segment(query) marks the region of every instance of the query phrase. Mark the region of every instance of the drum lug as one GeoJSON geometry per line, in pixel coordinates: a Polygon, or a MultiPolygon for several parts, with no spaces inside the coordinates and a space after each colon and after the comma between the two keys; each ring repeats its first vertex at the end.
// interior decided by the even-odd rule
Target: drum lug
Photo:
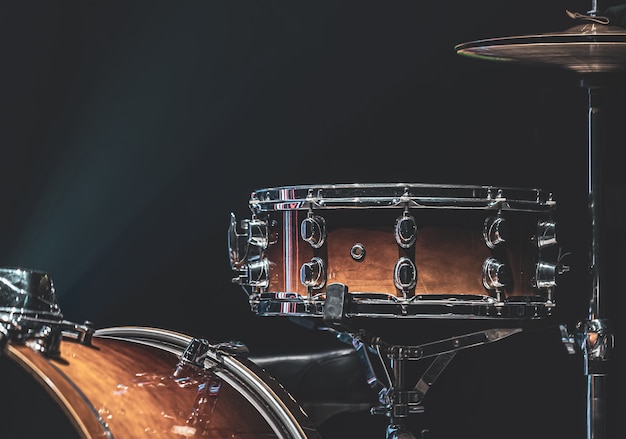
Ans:
{"type": "Polygon", "coordinates": [[[405,298],[407,297],[409,292],[416,286],[417,278],[417,269],[413,261],[406,257],[400,257],[397,261],[394,267],[394,283],[397,288],[401,290],[405,298]]]}
{"type": "Polygon", "coordinates": [[[269,261],[265,258],[248,264],[247,263],[246,270],[246,274],[243,280],[245,284],[253,287],[254,288],[265,288],[269,286],[269,261]]]}
{"type": "Polygon", "coordinates": [[[483,262],[482,273],[483,284],[485,288],[496,292],[498,301],[502,301],[501,299],[502,288],[506,287],[509,281],[509,274],[508,267],[494,258],[489,257],[483,262]]]}
{"type": "Polygon", "coordinates": [[[322,216],[309,214],[309,216],[303,220],[300,226],[300,232],[302,239],[310,244],[315,249],[322,247],[325,242],[327,234],[326,229],[326,221],[322,216]]]}
{"type": "Polygon", "coordinates": [[[257,218],[253,218],[246,221],[247,227],[247,244],[263,249],[267,249],[269,242],[269,234],[268,223],[265,221],[257,218]]]}
{"type": "Polygon", "coordinates": [[[237,228],[237,221],[234,213],[231,213],[230,218],[230,225],[228,231],[228,238],[229,258],[231,266],[234,269],[240,267],[246,257],[247,243],[244,238],[248,235],[244,233],[238,233],[237,228]]]}
{"type": "Polygon", "coordinates": [[[538,248],[543,248],[557,244],[556,231],[556,223],[553,221],[540,221],[537,225],[537,232],[536,243],[538,248]]]}
{"type": "Polygon", "coordinates": [[[554,287],[557,285],[556,278],[558,270],[558,265],[553,263],[543,261],[539,261],[536,265],[536,270],[535,283],[537,288],[545,289],[554,287]]]}
{"type": "MultiPolygon", "coordinates": [[[[547,300],[551,301],[553,300],[552,295],[552,291],[557,285],[557,277],[569,271],[570,267],[561,263],[562,262],[552,263],[543,261],[539,261],[536,265],[534,283],[535,288],[547,290],[548,294],[547,300]]],[[[559,262],[561,258],[559,257],[559,262]]]]}
{"type": "Polygon", "coordinates": [[[326,270],[324,262],[320,257],[313,257],[310,261],[303,264],[300,270],[300,278],[301,282],[305,287],[315,289],[320,289],[324,287],[326,283],[326,270]]]}
{"type": "Polygon", "coordinates": [[[505,242],[508,238],[509,231],[508,230],[508,225],[504,217],[498,216],[496,217],[489,217],[485,219],[483,230],[483,237],[486,244],[491,249],[495,248],[499,244],[505,242]]]}
{"type": "Polygon", "coordinates": [[[239,233],[237,229],[237,221],[235,216],[232,212],[228,233],[228,243],[231,268],[235,269],[239,268],[248,260],[261,253],[261,251],[267,248],[269,244],[269,230],[267,222],[256,218],[250,219],[246,219],[241,222],[241,228],[243,233],[239,233]],[[256,252],[252,251],[256,248],[256,252]]]}
{"type": "Polygon", "coordinates": [[[414,216],[410,215],[408,211],[405,211],[402,216],[398,217],[395,224],[394,234],[397,244],[401,247],[406,249],[412,246],[416,241],[418,229],[414,216]]]}
{"type": "Polygon", "coordinates": [[[262,289],[269,286],[269,263],[268,259],[263,257],[265,249],[270,245],[268,222],[257,218],[246,219],[241,222],[242,233],[237,232],[237,221],[235,215],[231,212],[231,219],[229,228],[228,239],[229,255],[232,270],[240,272],[238,276],[232,279],[233,283],[262,289]]]}

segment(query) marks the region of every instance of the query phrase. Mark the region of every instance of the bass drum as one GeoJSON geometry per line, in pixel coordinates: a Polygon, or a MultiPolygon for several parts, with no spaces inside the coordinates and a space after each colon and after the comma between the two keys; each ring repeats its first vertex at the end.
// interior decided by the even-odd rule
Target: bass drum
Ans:
{"type": "Polygon", "coordinates": [[[0,325],[3,353],[0,357],[0,382],[7,398],[1,421],[3,436],[15,438],[54,434],[67,438],[193,438],[198,437],[229,438],[319,438],[318,432],[297,403],[278,382],[245,357],[245,346],[235,343],[212,345],[206,341],[168,330],[146,327],[115,327],[93,330],[87,325],[74,325],[66,321],[42,322],[36,335],[24,336],[17,326],[6,323],[0,325]]]}
{"type": "Polygon", "coordinates": [[[5,402],[0,418],[1,437],[20,438],[42,437],[85,438],[191,438],[200,437],[223,438],[319,438],[319,434],[303,410],[278,382],[247,358],[247,347],[237,342],[212,344],[207,341],[169,330],[135,326],[94,329],[90,322],[76,324],[64,319],[57,301],[52,279],[43,271],[14,267],[0,268],[0,384],[5,402]]]}

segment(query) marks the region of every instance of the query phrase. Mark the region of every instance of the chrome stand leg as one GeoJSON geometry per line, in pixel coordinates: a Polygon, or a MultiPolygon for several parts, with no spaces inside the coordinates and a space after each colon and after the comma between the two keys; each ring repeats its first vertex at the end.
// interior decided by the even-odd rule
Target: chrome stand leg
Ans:
{"type": "Polygon", "coordinates": [[[598,85],[594,78],[581,81],[581,86],[586,87],[588,91],[588,190],[591,223],[590,264],[591,286],[588,320],[578,323],[580,346],[584,357],[587,380],[587,439],[604,439],[606,435],[605,417],[606,381],[610,352],[614,345],[613,336],[609,331],[606,300],[604,288],[608,286],[615,289],[615,285],[608,281],[605,260],[607,239],[605,228],[605,194],[603,169],[606,150],[605,141],[606,133],[602,118],[608,93],[606,87],[598,85]]]}
{"type": "Polygon", "coordinates": [[[606,385],[610,354],[614,344],[613,336],[608,330],[606,320],[589,320],[583,324],[580,342],[585,364],[585,374],[587,378],[587,402],[586,407],[587,435],[587,439],[601,439],[606,437],[606,421],[605,417],[606,385]]]}
{"type": "MultiPolygon", "coordinates": [[[[408,416],[424,412],[424,408],[421,404],[427,392],[442,372],[460,350],[475,347],[503,339],[521,331],[521,328],[503,328],[501,329],[490,329],[415,346],[393,345],[388,344],[378,337],[370,337],[363,331],[357,333],[339,332],[337,336],[339,340],[352,344],[358,354],[369,384],[377,393],[382,405],[371,409],[373,415],[386,415],[389,419],[385,439],[417,439],[407,426],[408,416]],[[408,362],[432,358],[433,360],[422,376],[412,388],[408,381],[407,370],[408,362]],[[387,386],[377,378],[368,356],[368,351],[376,353],[385,371],[387,378],[387,386]]],[[[430,432],[426,429],[420,432],[420,439],[426,439],[430,432]]]]}

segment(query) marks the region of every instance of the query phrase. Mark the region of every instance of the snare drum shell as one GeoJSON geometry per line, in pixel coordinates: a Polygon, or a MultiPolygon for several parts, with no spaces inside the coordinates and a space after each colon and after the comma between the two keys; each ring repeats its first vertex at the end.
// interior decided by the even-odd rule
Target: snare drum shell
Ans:
{"type": "Polygon", "coordinates": [[[313,294],[324,292],[327,285],[338,282],[347,285],[351,292],[368,293],[383,293],[402,298],[403,292],[394,283],[394,266],[403,256],[414,262],[417,272],[416,284],[410,291],[410,295],[464,295],[487,296],[494,293],[484,287],[482,273],[484,260],[493,257],[510,267],[510,278],[505,290],[505,298],[518,296],[531,297],[538,294],[534,286],[534,272],[538,251],[534,240],[538,216],[532,212],[505,212],[510,231],[507,242],[492,249],[486,245],[483,235],[484,221],[494,213],[477,210],[442,209],[424,210],[414,213],[418,227],[415,243],[407,249],[398,246],[394,233],[394,223],[402,211],[398,209],[360,210],[323,210],[327,231],[325,243],[319,248],[314,248],[302,239],[297,232],[289,229],[285,224],[299,224],[308,214],[304,211],[268,213],[268,223],[273,224],[272,235],[276,238],[266,251],[270,264],[268,292],[295,292],[304,297],[308,291],[299,278],[300,267],[316,257],[325,262],[326,278],[323,287],[312,290],[313,294]],[[357,244],[365,250],[365,256],[359,260],[352,257],[351,250],[357,244]]]}
{"type": "MultiPolygon", "coordinates": [[[[197,366],[179,364],[179,357],[166,344],[137,342],[130,340],[95,336],[91,346],[63,339],[58,357],[48,358],[25,344],[9,344],[1,364],[10,360],[33,376],[62,409],[80,437],[91,438],[129,437],[172,438],[209,437],[216,438],[299,437],[316,438],[317,433],[295,401],[268,374],[245,359],[231,359],[248,375],[243,379],[236,375],[242,372],[230,371],[225,364],[216,364],[217,373],[197,366]],[[251,380],[272,395],[272,404],[265,404],[249,384],[251,380]],[[279,407],[291,417],[294,425],[281,425],[281,415],[272,413],[271,405],[279,407]]],[[[24,407],[14,407],[16,416],[24,407]]],[[[145,329],[145,335],[150,336],[150,329],[145,329]]]]}

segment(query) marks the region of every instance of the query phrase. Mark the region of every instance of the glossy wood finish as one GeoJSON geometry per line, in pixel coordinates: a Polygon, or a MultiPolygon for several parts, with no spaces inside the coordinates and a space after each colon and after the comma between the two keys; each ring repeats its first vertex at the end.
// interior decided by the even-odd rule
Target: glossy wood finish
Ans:
{"type": "Polygon", "coordinates": [[[126,341],[94,337],[92,347],[66,340],[62,341],[60,357],[47,358],[25,345],[8,345],[8,358],[17,362],[37,379],[62,407],[82,437],[89,438],[113,437],[120,438],[185,438],[200,437],[223,438],[259,438],[276,437],[275,433],[259,412],[251,403],[252,398],[211,372],[194,366],[177,367],[178,356],[160,349],[126,341]]]}
{"type": "MultiPolygon", "coordinates": [[[[401,213],[401,209],[369,210],[336,209],[320,212],[325,217],[328,230],[327,242],[319,249],[314,249],[300,238],[297,227],[307,212],[291,212],[291,222],[296,228],[295,233],[280,232],[285,225],[282,212],[270,215],[276,225],[273,235],[277,237],[267,252],[271,265],[269,292],[297,292],[302,296],[306,295],[305,287],[299,282],[299,269],[315,255],[325,261],[327,269],[327,284],[338,282],[347,285],[350,292],[383,293],[402,297],[402,293],[394,284],[393,274],[396,261],[403,256],[414,261],[418,274],[417,285],[412,293],[416,295],[491,295],[482,282],[482,264],[490,255],[507,264],[511,269],[512,281],[505,290],[505,297],[538,295],[533,286],[534,268],[538,255],[538,250],[533,239],[536,233],[537,221],[543,218],[537,212],[504,212],[510,227],[510,236],[507,243],[492,250],[487,247],[483,238],[483,222],[492,212],[477,210],[434,209],[415,213],[419,229],[415,245],[409,249],[399,248],[394,237],[394,222],[401,213]],[[366,248],[366,257],[356,262],[350,255],[350,249],[357,242],[366,248]],[[288,276],[292,279],[290,287],[285,280],[288,276]]],[[[318,291],[325,292],[325,287],[318,291]]]]}

